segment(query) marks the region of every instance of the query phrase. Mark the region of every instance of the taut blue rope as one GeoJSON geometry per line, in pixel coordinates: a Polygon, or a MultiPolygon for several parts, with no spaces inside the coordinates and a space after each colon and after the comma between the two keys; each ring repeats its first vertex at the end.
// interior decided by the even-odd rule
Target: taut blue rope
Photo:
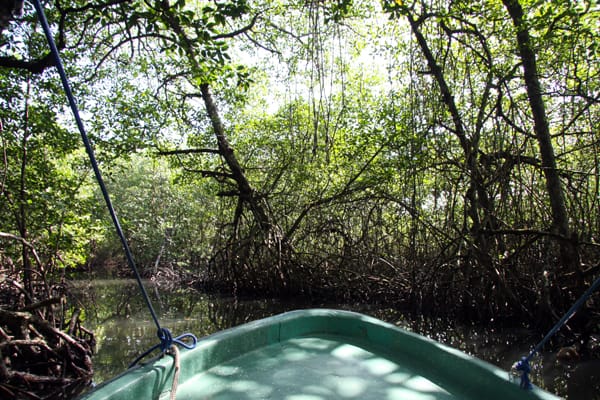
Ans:
{"type": "Polygon", "coordinates": [[[110,215],[124,250],[128,264],[134,275],[146,304],[157,328],[157,333],[160,343],[147,351],[135,360],[130,367],[134,365],[141,359],[159,347],[163,353],[174,344],[178,344],[186,348],[190,349],[195,347],[197,339],[192,333],[186,333],[173,338],[170,331],[168,329],[161,327],[159,320],[143,284],[135,263],[130,249],[113,206],[108,192],[100,171],[95,155],[79,113],[79,111],[59,53],[42,6],[40,0],[34,0],[33,3],[37,13],[55,61],[62,83],[65,93],[67,97],[74,117],[95,175],[110,215]],[[188,338],[192,341],[190,344],[183,342],[183,338],[188,338]]]}
{"type": "Polygon", "coordinates": [[[524,389],[530,389],[533,387],[530,380],[529,375],[530,369],[529,362],[534,355],[541,350],[541,349],[548,341],[575,313],[600,286],[600,275],[594,282],[553,327],[539,343],[530,352],[528,356],[524,357],[514,365],[514,368],[521,373],[521,381],[520,386],[524,389]]]}

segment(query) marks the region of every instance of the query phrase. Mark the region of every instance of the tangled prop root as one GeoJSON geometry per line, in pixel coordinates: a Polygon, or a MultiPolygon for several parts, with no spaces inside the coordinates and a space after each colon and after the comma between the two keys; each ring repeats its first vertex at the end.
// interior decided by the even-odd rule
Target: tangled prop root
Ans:
{"type": "Polygon", "coordinates": [[[92,350],[90,341],[80,338],[76,338],[54,327],[46,321],[27,312],[8,311],[0,309],[0,398],[37,399],[49,400],[73,398],[91,383],[93,372],[91,358],[92,350]]]}

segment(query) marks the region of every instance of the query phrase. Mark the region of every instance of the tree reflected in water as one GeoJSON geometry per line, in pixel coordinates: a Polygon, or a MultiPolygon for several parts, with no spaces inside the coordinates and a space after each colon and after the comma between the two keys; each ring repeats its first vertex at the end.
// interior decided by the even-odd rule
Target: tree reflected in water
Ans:
{"type": "MultiPolygon", "coordinates": [[[[299,298],[291,300],[236,298],[204,293],[188,288],[170,288],[166,290],[150,282],[146,282],[146,287],[162,326],[168,328],[175,336],[189,332],[200,338],[247,322],[295,309],[318,307],[345,309],[370,315],[431,338],[508,370],[514,362],[526,353],[540,339],[525,329],[496,330],[490,327],[474,326],[462,326],[447,320],[412,317],[395,309],[359,304],[314,304],[299,298]]],[[[95,372],[94,381],[98,384],[124,371],[135,358],[159,342],[156,333],[156,327],[135,282],[123,280],[76,281],[71,299],[72,306],[83,308],[86,326],[95,332],[97,343],[96,353],[93,360],[95,372]]],[[[568,388],[581,391],[581,380],[589,380],[589,374],[585,374],[575,382],[572,377],[574,368],[558,365],[554,353],[545,353],[533,360],[532,379],[536,385],[563,396],[567,395],[568,388]]],[[[599,390],[592,385],[586,385],[586,394],[573,396],[568,399],[587,398],[598,398],[599,390]]]]}

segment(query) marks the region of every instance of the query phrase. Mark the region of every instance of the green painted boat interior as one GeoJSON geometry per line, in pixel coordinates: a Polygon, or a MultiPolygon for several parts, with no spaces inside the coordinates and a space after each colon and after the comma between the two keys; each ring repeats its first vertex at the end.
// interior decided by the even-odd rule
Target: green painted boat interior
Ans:
{"type": "MultiPolygon", "coordinates": [[[[446,400],[457,399],[556,399],[556,396],[536,388],[531,391],[525,391],[509,381],[507,372],[439,343],[365,315],[344,311],[316,309],[294,311],[239,326],[201,339],[195,349],[180,351],[180,370],[176,394],[177,400],[208,399],[238,399],[242,400],[269,399],[301,400],[358,399],[446,400]]],[[[170,399],[174,373],[174,357],[167,355],[142,366],[136,367],[105,383],[83,396],[84,400],[117,399],[170,399]]]]}

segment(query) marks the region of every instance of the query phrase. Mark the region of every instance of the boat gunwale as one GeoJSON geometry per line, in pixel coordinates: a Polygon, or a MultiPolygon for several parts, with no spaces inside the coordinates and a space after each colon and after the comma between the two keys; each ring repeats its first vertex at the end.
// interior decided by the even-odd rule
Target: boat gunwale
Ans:
{"type": "MultiPolygon", "coordinates": [[[[179,380],[181,386],[194,376],[259,348],[296,338],[334,336],[339,340],[381,354],[393,361],[410,366],[423,376],[458,396],[477,398],[485,389],[494,391],[497,398],[554,399],[560,398],[536,387],[526,392],[508,380],[508,373],[498,367],[428,338],[366,315],[348,311],[325,309],[307,309],[292,311],[250,322],[205,336],[199,340],[195,349],[190,350],[182,349],[180,356],[181,366],[179,380]],[[465,379],[469,374],[478,379],[465,379]],[[410,362],[406,362],[406,356],[410,356],[410,362]]],[[[127,399],[135,392],[137,398],[159,398],[170,392],[173,378],[173,358],[158,356],[107,381],[82,396],[80,400],[127,399]]]]}

